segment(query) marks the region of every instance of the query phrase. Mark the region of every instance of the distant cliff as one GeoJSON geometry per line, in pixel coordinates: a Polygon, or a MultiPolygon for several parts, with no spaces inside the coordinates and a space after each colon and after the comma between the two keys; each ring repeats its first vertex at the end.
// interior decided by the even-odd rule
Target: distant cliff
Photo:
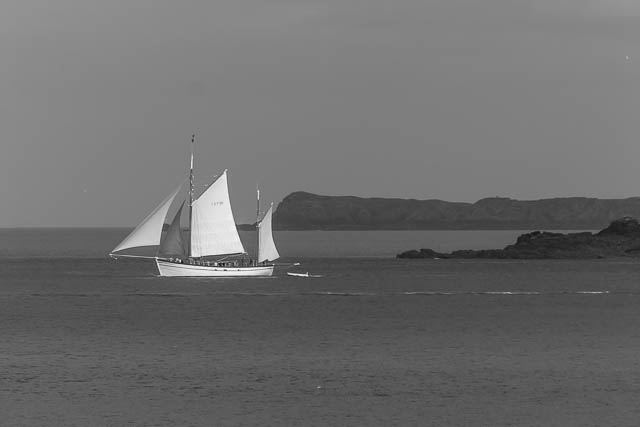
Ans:
{"type": "Polygon", "coordinates": [[[274,229],[286,230],[390,230],[433,229],[599,229],[617,218],[627,216],[640,217],[640,197],[621,199],[604,199],[577,197],[522,201],[505,198],[485,198],[474,203],[452,202],[437,200],[395,199],[385,198],[364,198],[349,196],[325,196],[302,192],[296,192],[286,196],[278,206],[274,216],[274,229]]]}
{"type": "Polygon", "coordinates": [[[410,250],[398,254],[396,258],[459,259],[479,258],[504,259],[587,259],[594,258],[640,256],[640,225],[636,219],[628,217],[613,221],[608,227],[597,233],[584,232],[566,234],[536,231],[519,236],[516,243],[501,249],[467,250],[459,250],[448,253],[440,253],[430,249],[410,250]]]}

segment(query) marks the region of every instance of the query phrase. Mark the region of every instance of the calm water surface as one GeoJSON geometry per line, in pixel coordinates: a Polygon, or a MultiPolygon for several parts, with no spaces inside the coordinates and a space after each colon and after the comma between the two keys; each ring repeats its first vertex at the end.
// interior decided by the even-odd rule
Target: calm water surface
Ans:
{"type": "MultiPolygon", "coordinates": [[[[470,249],[501,248],[514,242],[518,235],[531,230],[505,230],[463,231],[275,231],[274,238],[282,256],[288,257],[393,257],[398,253],[409,249],[426,248],[446,252],[458,249],[470,249]]],[[[104,257],[132,230],[119,228],[56,229],[52,228],[30,229],[0,229],[0,257],[76,257],[81,258],[104,257]]],[[[255,247],[255,232],[244,232],[239,232],[246,248],[250,253],[255,247]]]]}
{"type": "Polygon", "coordinates": [[[285,256],[283,263],[300,262],[292,271],[308,271],[324,277],[308,280],[286,276],[287,265],[281,265],[272,279],[159,279],[151,262],[108,259],[104,255],[126,234],[126,230],[0,230],[0,411],[3,425],[51,426],[298,425],[483,425],[632,426],[640,419],[640,263],[631,259],[580,261],[398,260],[389,257],[401,250],[424,246],[447,251],[464,247],[500,247],[512,242],[518,232],[420,232],[280,233],[275,237],[285,256]]]}

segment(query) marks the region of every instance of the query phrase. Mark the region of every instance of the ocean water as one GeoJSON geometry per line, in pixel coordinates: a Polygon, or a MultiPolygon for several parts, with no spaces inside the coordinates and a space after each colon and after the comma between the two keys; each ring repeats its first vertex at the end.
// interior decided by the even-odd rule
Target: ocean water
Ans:
{"type": "Polygon", "coordinates": [[[158,279],[153,263],[135,260],[112,260],[105,255],[127,232],[120,229],[0,229],[0,426],[212,426],[348,425],[369,426],[568,426],[637,425],[640,413],[640,262],[633,259],[574,261],[400,260],[392,258],[400,250],[422,247],[444,250],[505,246],[520,232],[282,232],[275,235],[284,257],[273,278],[233,279],[158,279]],[[286,271],[307,271],[321,278],[287,277],[286,271]]]}
{"type": "MultiPolygon", "coordinates": [[[[443,253],[458,249],[470,249],[501,248],[516,241],[517,236],[530,230],[426,231],[275,231],[274,238],[282,256],[290,258],[361,257],[393,257],[398,253],[409,249],[430,248],[443,253]]],[[[131,230],[120,228],[82,228],[72,229],[58,228],[4,229],[0,228],[0,256],[7,258],[26,257],[55,257],[102,258],[111,251],[131,230]]],[[[252,253],[255,249],[255,232],[240,231],[240,235],[248,252],[252,253]]]]}

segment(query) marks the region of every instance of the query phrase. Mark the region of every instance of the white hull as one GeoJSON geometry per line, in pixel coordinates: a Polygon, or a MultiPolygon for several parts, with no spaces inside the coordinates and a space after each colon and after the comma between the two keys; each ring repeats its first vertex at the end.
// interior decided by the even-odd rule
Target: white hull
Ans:
{"type": "Polygon", "coordinates": [[[177,263],[156,259],[156,262],[160,276],[167,277],[265,277],[272,276],[275,265],[242,267],[220,267],[184,264],[177,263]]]}

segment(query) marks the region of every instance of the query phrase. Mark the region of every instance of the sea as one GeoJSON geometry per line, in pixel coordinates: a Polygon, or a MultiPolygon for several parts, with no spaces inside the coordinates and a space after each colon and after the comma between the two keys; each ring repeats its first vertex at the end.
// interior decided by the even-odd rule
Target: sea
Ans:
{"type": "MultiPolygon", "coordinates": [[[[196,279],[160,278],[150,260],[110,259],[107,254],[130,230],[124,229],[0,229],[0,426],[636,426],[640,421],[640,261],[632,258],[585,260],[400,260],[394,254],[408,249],[431,248],[439,251],[504,247],[524,231],[329,231],[275,232],[275,240],[282,254],[272,278],[196,279]],[[322,277],[306,278],[287,276],[286,272],[305,272],[322,277]]],[[[242,232],[248,251],[252,250],[253,234],[242,232]]]]}

